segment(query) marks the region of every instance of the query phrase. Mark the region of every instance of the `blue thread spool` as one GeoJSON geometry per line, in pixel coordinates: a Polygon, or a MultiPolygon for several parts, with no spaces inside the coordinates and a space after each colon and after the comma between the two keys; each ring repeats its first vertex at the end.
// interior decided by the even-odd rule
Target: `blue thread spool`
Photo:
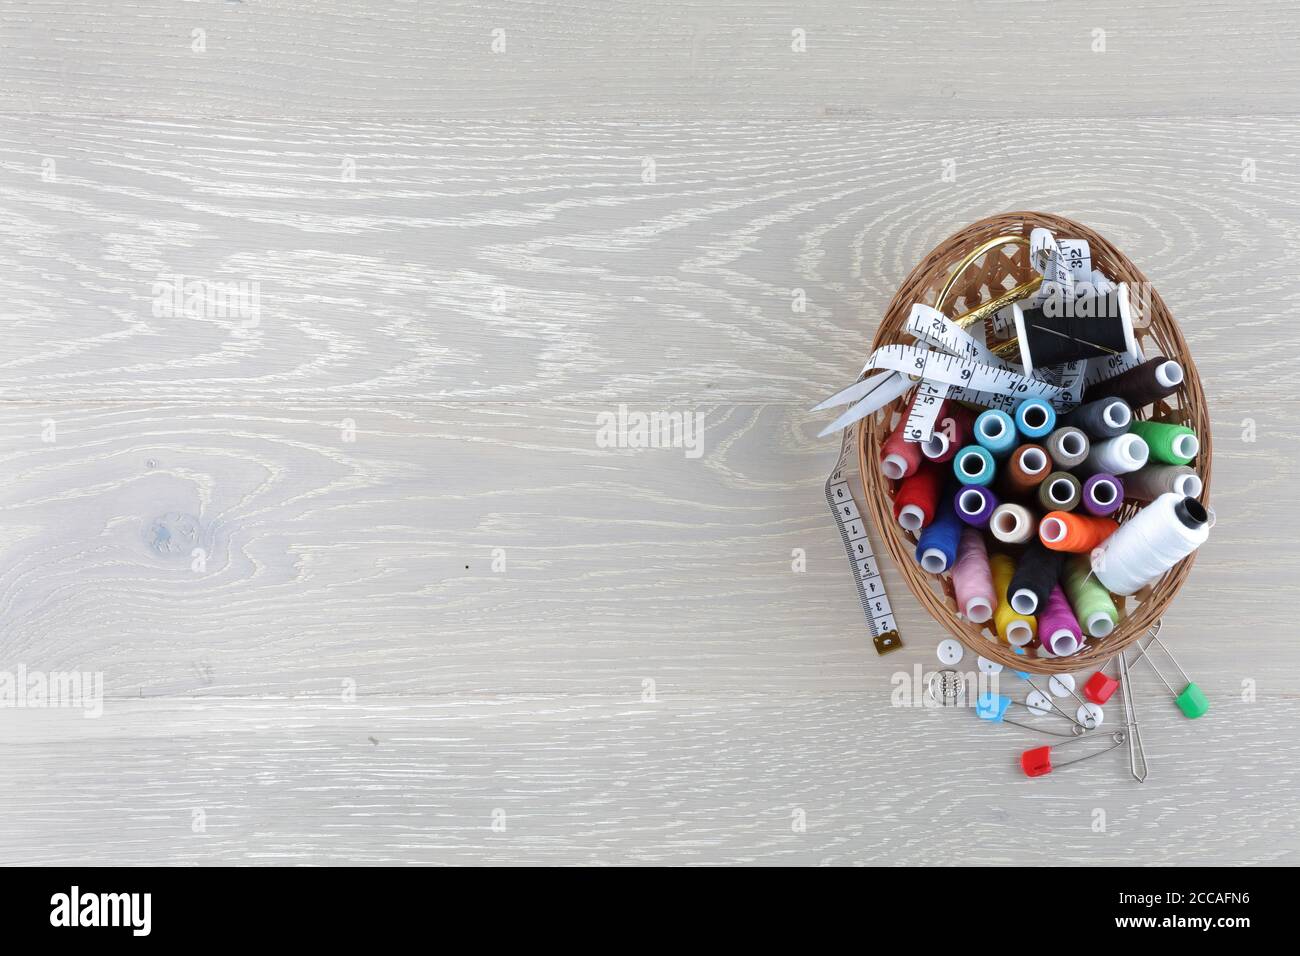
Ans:
{"type": "Polygon", "coordinates": [[[979,415],[975,421],[974,432],[976,442],[997,457],[1008,455],[1013,450],[1017,443],[1015,423],[1009,415],[997,409],[989,409],[979,415]]]}
{"type": "Polygon", "coordinates": [[[955,510],[952,495],[945,492],[940,498],[937,514],[932,522],[921,531],[916,548],[916,559],[923,569],[932,574],[939,574],[951,568],[955,560],[962,524],[955,510]]]}
{"type": "Polygon", "coordinates": [[[985,448],[979,445],[968,445],[961,449],[953,459],[953,468],[958,481],[965,485],[977,485],[986,486],[990,484],[996,472],[996,467],[992,454],[985,448]]]}
{"type": "Polygon", "coordinates": [[[1025,400],[1016,408],[1015,423],[1021,434],[1032,441],[1044,437],[1054,430],[1056,423],[1056,413],[1050,403],[1041,398],[1033,397],[1025,400]]]}

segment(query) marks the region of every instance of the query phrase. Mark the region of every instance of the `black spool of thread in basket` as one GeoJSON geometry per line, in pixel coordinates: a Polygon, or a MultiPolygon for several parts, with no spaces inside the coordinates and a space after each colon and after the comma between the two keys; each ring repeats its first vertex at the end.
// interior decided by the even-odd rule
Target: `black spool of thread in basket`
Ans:
{"type": "Polygon", "coordinates": [[[1183,382],[1183,371],[1180,365],[1162,356],[1157,356],[1115,377],[1096,383],[1086,391],[1085,401],[1090,403],[1099,399],[1111,397],[1123,399],[1134,410],[1143,408],[1174,393],[1183,382]]]}
{"type": "Polygon", "coordinates": [[[1022,363],[1027,374],[1034,370],[1077,360],[1119,354],[1133,354],[1136,349],[1125,289],[1122,285],[1114,295],[1092,297],[1092,301],[1103,303],[1094,309],[1077,309],[1072,299],[1050,300],[1042,306],[1030,309],[1012,308],[1022,363]]]}
{"type": "Polygon", "coordinates": [[[1094,440],[1103,440],[1117,436],[1130,430],[1132,419],[1131,409],[1123,399],[1112,397],[1086,403],[1060,418],[1061,425],[1077,427],[1094,440]]]}
{"type": "Polygon", "coordinates": [[[1013,609],[1022,614],[1033,615],[1046,606],[1047,600],[1059,579],[1064,557],[1064,553],[1048,549],[1036,537],[1025,550],[1017,565],[1008,588],[1008,597],[1013,609]]]}

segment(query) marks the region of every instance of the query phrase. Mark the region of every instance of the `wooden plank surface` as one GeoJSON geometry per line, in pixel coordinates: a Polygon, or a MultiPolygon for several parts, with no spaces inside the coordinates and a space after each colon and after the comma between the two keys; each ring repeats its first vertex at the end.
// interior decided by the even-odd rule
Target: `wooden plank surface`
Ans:
{"type": "Polygon", "coordinates": [[[1291,806],[1298,752],[1295,526],[1276,516],[1296,460],[1294,364],[1300,153],[1293,58],[1275,56],[1300,34],[1300,19],[1287,4],[956,3],[809,4],[799,9],[713,0],[682,5],[148,4],[10,3],[0,15],[0,459],[0,670],[102,672],[106,701],[97,719],[71,709],[9,708],[0,724],[0,860],[28,862],[803,863],[1300,862],[1291,806]],[[806,409],[855,377],[881,310],[913,262],[973,218],[1017,207],[1074,215],[1109,236],[1147,272],[1183,324],[1213,406],[1217,529],[1165,623],[1181,662],[1214,700],[1206,719],[1183,721],[1146,668],[1139,677],[1152,780],[1132,784],[1120,752],[1047,780],[1023,780],[1013,758],[1035,738],[955,712],[895,705],[894,689],[932,666],[940,633],[886,570],[908,646],[885,659],[871,651],[820,488],[838,444],[814,438],[827,418],[806,409]],[[601,447],[599,420],[619,409],[701,415],[700,449],[601,447]],[[177,277],[256,288],[256,315],[166,314],[158,289],[177,277]],[[1009,123],[1069,93],[1069,123],[1009,123]],[[191,23],[207,26],[207,52],[191,52],[191,23]],[[807,29],[808,53],[788,50],[793,27],[807,29]],[[1107,29],[1107,52],[1091,52],[1092,28],[1107,29]],[[507,52],[490,52],[495,28],[507,30],[507,52]]]}
{"type": "Polygon", "coordinates": [[[1052,0],[809,0],[632,0],[620,4],[573,0],[528,5],[499,0],[385,1],[360,4],[339,0],[195,3],[173,0],[9,0],[0,16],[0,110],[134,116],[201,116],[519,119],[654,117],[728,119],[884,112],[894,115],[1088,118],[1179,113],[1199,116],[1291,111],[1300,106],[1300,68],[1291,52],[1300,40],[1300,17],[1289,0],[1179,0],[1059,2],[1052,0]]]}

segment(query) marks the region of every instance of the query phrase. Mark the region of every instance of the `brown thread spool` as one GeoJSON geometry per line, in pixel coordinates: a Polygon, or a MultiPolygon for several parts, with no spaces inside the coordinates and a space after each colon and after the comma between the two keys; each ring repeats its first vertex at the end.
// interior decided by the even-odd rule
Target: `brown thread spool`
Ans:
{"type": "Polygon", "coordinates": [[[1081,485],[1076,476],[1064,471],[1057,471],[1048,475],[1038,486],[1038,500],[1046,512],[1056,511],[1071,512],[1078,506],[1081,500],[1081,485]]]}
{"type": "Polygon", "coordinates": [[[1123,399],[1133,410],[1143,408],[1174,393],[1183,382],[1184,374],[1181,365],[1162,356],[1157,356],[1113,378],[1099,382],[1089,388],[1085,397],[1088,403],[1104,398],[1111,397],[1123,399]]]}
{"type": "Polygon", "coordinates": [[[1032,497],[1041,481],[1048,475],[1051,465],[1051,460],[1046,450],[1041,445],[1026,443],[1016,448],[1003,471],[1002,489],[1006,497],[1026,499],[1032,497]]]}

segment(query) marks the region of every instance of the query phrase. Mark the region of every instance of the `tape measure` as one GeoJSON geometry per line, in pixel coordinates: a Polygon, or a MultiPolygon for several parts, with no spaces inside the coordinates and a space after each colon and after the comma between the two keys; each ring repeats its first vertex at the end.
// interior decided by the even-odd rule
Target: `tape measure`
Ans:
{"type": "Polygon", "coordinates": [[[825,485],[826,500],[835,518],[849,562],[854,571],[857,589],[867,626],[878,654],[884,654],[903,646],[884,583],[880,567],[868,534],[866,520],[852,491],[852,484],[855,479],[861,484],[857,460],[857,428],[844,428],[839,458],[825,485]]]}

